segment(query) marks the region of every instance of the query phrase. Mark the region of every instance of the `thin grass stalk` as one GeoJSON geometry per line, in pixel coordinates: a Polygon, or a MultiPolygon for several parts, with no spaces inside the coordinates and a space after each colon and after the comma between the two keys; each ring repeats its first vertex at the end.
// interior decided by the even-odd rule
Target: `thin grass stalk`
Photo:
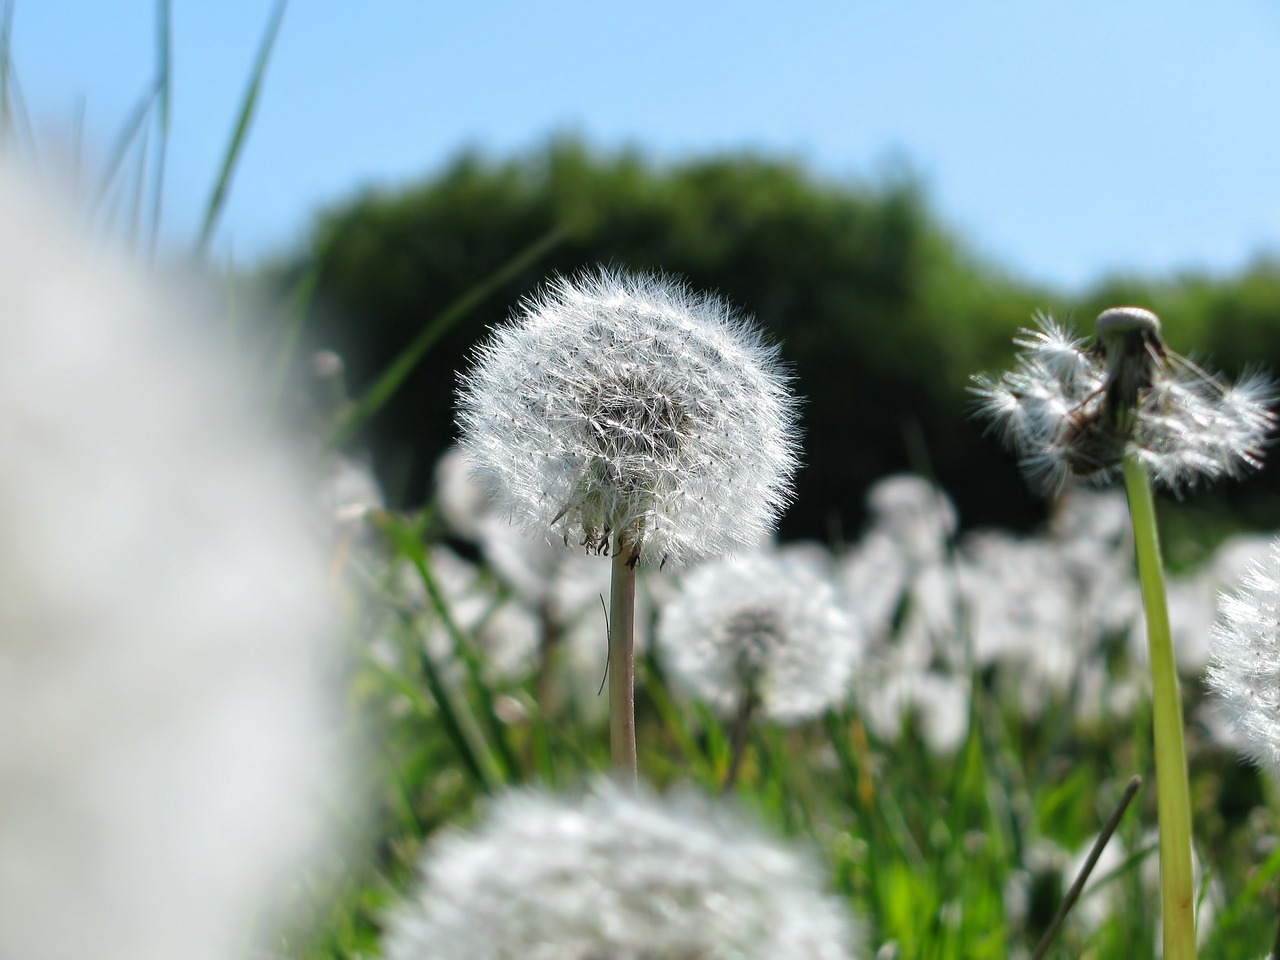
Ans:
{"type": "MultiPolygon", "coordinates": [[[[159,95],[158,87],[153,84],[138,101],[118,133],[108,154],[108,158],[95,190],[89,199],[88,216],[90,224],[95,222],[101,209],[107,206],[125,161],[145,127],[159,95]]],[[[107,227],[111,219],[107,217],[107,227]]]]}
{"type": "Polygon", "coordinates": [[[295,284],[285,311],[285,323],[280,345],[275,354],[271,379],[271,399],[273,407],[278,405],[284,396],[288,383],[289,373],[298,351],[303,329],[310,314],[310,307],[320,280],[324,259],[320,256],[307,270],[295,284]]]}
{"type": "MultiPolygon", "coordinates": [[[[1250,911],[1261,904],[1264,896],[1280,875],[1280,848],[1272,852],[1252,873],[1240,892],[1229,902],[1224,910],[1218,914],[1214,927],[1218,937],[1223,937],[1225,931],[1231,931],[1237,927],[1245,928],[1249,922],[1250,911]]],[[[1280,939],[1280,928],[1276,934],[1280,939]]],[[[1273,898],[1271,904],[1276,902],[1273,898]]]]}
{"type": "Polygon", "coordinates": [[[158,134],[150,207],[150,221],[147,239],[147,258],[153,258],[156,250],[161,222],[168,147],[171,125],[172,75],[172,33],[171,0],[157,0],[157,70],[158,112],[157,116],[158,134]]]}
{"type": "Polygon", "coordinates": [[[1083,865],[1058,910],[1034,951],[1030,960],[1041,960],[1046,956],[1067,916],[1078,900],[1104,849],[1117,828],[1123,816],[1142,783],[1141,776],[1135,775],[1130,780],[1119,802],[1096,839],[1083,865]]]}
{"type": "Polygon", "coordinates": [[[450,637],[455,655],[463,665],[472,689],[475,693],[502,766],[504,778],[509,780],[519,769],[514,748],[509,741],[507,727],[497,714],[492,693],[482,674],[481,666],[469,640],[457,623],[449,609],[449,605],[429,565],[425,552],[414,551],[411,560],[427,592],[433,608],[450,637]]]}
{"type": "MultiPolygon", "coordinates": [[[[467,765],[484,791],[493,792],[506,782],[506,774],[514,768],[500,766],[499,759],[509,763],[512,755],[504,740],[505,732],[496,722],[487,688],[476,682],[475,665],[468,659],[470,652],[461,633],[448,613],[447,605],[428,567],[419,529],[397,522],[387,514],[376,520],[377,527],[389,538],[399,553],[413,565],[454,644],[455,653],[468,669],[499,744],[497,758],[492,752],[466,699],[455,690],[429,652],[425,639],[418,646],[417,655],[430,691],[437,704],[442,721],[467,765]]],[[[413,620],[402,612],[401,617],[411,624],[413,620]]],[[[423,519],[423,525],[431,519],[429,515],[423,519]]]]}
{"type": "Polygon", "coordinates": [[[0,145],[7,146],[13,133],[14,121],[11,87],[12,61],[12,29],[14,6],[14,0],[6,0],[0,13],[0,145]]]}
{"type": "Polygon", "coordinates": [[[144,129],[137,156],[133,183],[129,201],[129,214],[125,230],[128,247],[136,250],[141,224],[148,165],[150,130],[144,129]]]}
{"type": "Polygon", "coordinates": [[[759,705],[759,698],[753,684],[748,684],[743,696],[731,730],[730,763],[722,787],[722,793],[729,793],[736,785],[747,750],[750,729],[759,705]]]}
{"type": "Polygon", "coordinates": [[[206,255],[225,204],[233,175],[246,142],[273,49],[287,5],[287,0],[281,0],[276,5],[263,35],[246,90],[238,112],[235,126],[224,152],[218,175],[206,205],[202,223],[194,249],[197,259],[206,255]]]}
{"type": "Polygon", "coordinates": [[[423,641],[417,651],[420,666],[439,713],[439,718],[465,765],[481,789],[487,793],[494,793],[503,785],[503,779],[484,740],[483,733],[463,698],[459,697],[444,677],[423,641]]]}
{"type": "Polygon", "coordinates": [[[610,611],[608,626],[608,666],[610,697],[610,736],[612,767],[619,780],[632,784],[638,782],[638,769],[635,724],[635,659],[634,654],[636,578],[635,547],[632,532],[625,530],[615,534],[611,560],[610,611]]]}
{"type": "Polygon", "coordinates": [[[36,140],[12,58],[14,0],[6,0],[0,18],[0,147],[9,149],[25,146],[33,161],[38,161],[36,140]]]}
{"type": "Polygon", "coordinates": [[[354,436],[361,425],[375,414],[386,404],[439,338],[499,288],[539,261],[570,234],[565,227],[556,227],[520,251],[491,274],[470,288],[427,323],[381,374],[333,429],[328,438],[328,445],[334,448],[340,447],[354,436]]]}
{"type": "Polygon", "coordinates": [[[1272,960],[1280,960],[1280,926],[1278,924],[1271,955],[1272,960]]]}
{"type": "Polygon", "coordinates": [[[1147,628],[1152,680],[1152,700],[1157,794],[1164,953],[1165,960],[1192,960],[1196,957],[1195,904],[1191,850],[1191,810],[1181,702],[1169,619],[1156,517],[1149,479],[1143,467],[1131,453],[1124,458],[1124,475],[1135,539],[1137,564],[1147,628]]]}

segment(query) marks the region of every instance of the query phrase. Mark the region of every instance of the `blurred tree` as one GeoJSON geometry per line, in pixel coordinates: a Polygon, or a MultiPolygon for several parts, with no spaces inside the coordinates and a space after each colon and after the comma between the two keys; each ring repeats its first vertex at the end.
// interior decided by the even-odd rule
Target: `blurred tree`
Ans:
{"type": "MultiPolygon", "coordinates": [[[[438,340],[387,405],[361,428],[392,503],[410,504],[429,494],[434,459],[453,438],[455,380],[473,343],[547,276],[605,264],[636,270],[660,270],[683,276],[696,288],[718,291],[760,321],[781,345],[803,399],[804,467],[781,533],[830,540],[857,536],[865,488],[889,471],[930,471],[957,500],[965,523],[1027,525],[1045,510],[1027,489],[1010,458],[969,419],[968,375],[1011,362],[1010,338],[1038,310],[1062,306],[1050,293],[1020,284],[978,259],[929,215],[920,187],[907,175],[892,175],[874,187],[818,180],[796,164],[742,155],[656,168],[634,153],[597,157],[573,141],[559,141],[538,152],[499,164],[466,155],[424,184],[393,192],[369,192],[322,217],[307,252],[276,275],[297,278],[319,264],[318,306],[309,320],[315,342],[343,354],[352,393],[358,398],[435,315],[555,228],[567,228],[567,238],[497,289],[438,340]]],[[[1260,267],[1239,284],[1193,282],[1154,286],[1114,280],[1089,296],[1089,308],[1136,301],[1148,304],[1190,331],[1229,366],[1255,350],[1280,358],[1280,269],[1260,267]]]]}

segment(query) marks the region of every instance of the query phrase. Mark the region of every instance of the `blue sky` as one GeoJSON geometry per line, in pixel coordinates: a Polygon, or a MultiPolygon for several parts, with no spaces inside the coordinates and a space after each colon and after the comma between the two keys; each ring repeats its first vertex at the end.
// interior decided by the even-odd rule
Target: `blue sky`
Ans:
{"type": "MultiPolygon", "coordinates": [[[[982,255],[1027,278],[1075,289],[1111,271],[1236,270],[1261,251],[1280,253],[1280,7],[1264,0],[1234,0],[1212,5],[1181,0],[1077,0],[1071,4],[1004,0],[831,3],[794,2],[461,2],[292,0],[215,249],[244,262],[299,242],[317,209],[340,202],[362,187],[405,184],[439,168],[465,146],[502,156],[535,146],[554,133],[576,133],[598,148],[638,146],[660,161],[742,148],[803,160],[825,178],[874,183],[904,165],[922,180],[935,210],[982,255]]],[[[83,104],[91,156],[99,161],[154,73],[154,0],[16,0],[13,49],[16,70],[43,143],[65,143],[83,104]]],[[[173,0],[174,111],[164,220],[170,242],[193,236],[272,4],[269,0],[173,0]]]]}

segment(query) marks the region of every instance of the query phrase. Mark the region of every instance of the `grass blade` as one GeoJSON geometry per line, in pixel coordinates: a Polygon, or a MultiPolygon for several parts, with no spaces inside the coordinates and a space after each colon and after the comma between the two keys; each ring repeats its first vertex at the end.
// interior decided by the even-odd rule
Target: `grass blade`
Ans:
{"type": "Polygon", "coordinates": [[[254,115],[265,74],[287,4],[287,0],[279,0],[266,29],[248,84],[231,138],[225,151],[217,180],[206,206],[204,218],[194,249],[196,255],[201,258],[206,254],[224,206],[234,172],[245,143],[254,115]]]}
{"type": "Polygon", "coordinates": [[[0,22],[0,144],[7,145],[13,131],[14,121],[11,84],[13,70],[12,57],[12,26],[14,7],[14,0],[6,0],[0,22]]]}
{"type": "Polygon", "coordinates": [[[17,142],[21,136],[32,155],[36,152],[35,138],[15,71],[12,58],[13,15],[16,0],[6,0],[0,19],[0,146],[11,147],[11,141],[17,142]]]}
{"type": "Polygon", "coordinates": [[[323,268],[323,258],[318,258],[296,284],[286,310],[283,334],[276,353],[271,381],[271,393],[273,404],[278,404],[285,390],[290,370],[294,361],[309,312],[309,308],[315,293],[323,268]]]}
{"type": "Polygon", "coordinates": [[[158,95],[158,91],[154,84],[143,94],[126,120],[117,137],[94,196],[90,198],[90,205],[88,216],[91,223],[107,198],[123,165],[125,158],[144,129],[158,95]]]}
{"type": "Polygon", "coordinates": [[[148,161],[148,149],[151,133],[150,128],[144,128],[139,151],[137,155],[132,187],[129,194],[129,214],[127,228],[126,241],[130,249],[136,248],[142,217],[148,161]]]}
{"type": "Polygon", "coordinates": [[[445,696],[453,727],[462,739],[459,744],[472,759],[468,762],[482,773],[484,788],[490,793],[516,769],[513,750],[507,741],[505,728],[495,712],[490,692],[479,676],[479,670],[465,638],[449,612],[447,604],[429,567],[418,529],[414,526],[404,525],[389,517],[384,517],[380,525],[399,553],[411,563],[421,579],[435,610],[453,641],[455,653],[462,662],[484,710],[486,725],[498,746],[496,758],[463,698],[455,696],[431,658],[425,643],[420,645],[419,656],[433,695],[438,699],[445,696]]]}
{"type": "Polygon", "coordinates": [[[435,342],[462,318],[500,287],[538,260],[567,237],[570,232],[564,227],[557,227],[523,250],[487,278],[474,286],[455,300],[422,329],[417,336],[379,377],[334,429],[329,438],[329,446],[338,447],[350,439],[360,426],[385,405],[435,342]]]}
{"type": "Polygon", "coordinates": [[[462,661],[471,684],[479,699],[486,725],[495,744],[503,767],[502,773],[508,780],[518,769],[515,752],[509,740],[506,726],[496,713],[492,694],[481,675],[480,667],[468,641],[449,610],[448,603],[430,567],[425,549],[417,536],[402,536],[397,538],[397,546],[413,565],[423,584],[436,614],[450,636],[456,656],[462,661]]]}
{"type": "Polygon", "coordinates": [[[1059,908],[1032,955],[1032,960],[1041,960],[1046,955],[1065,919],[1080,896],[1098,860],[1142,783],[1142,777],[1135,775],[1130,780],[1119,802],[1096,839],[1082,867],[1063,900],[1059,908]]]}
{"type": "Polygon", "coordinates": [[[171,115],[172,38],[171,33],[171,0],[158,0],[157,25],[157,68],[156,89],[158,100],[158,141],[156,146],[155,169],[151,192],[147,255],[154,258],[162,211],[163,192],[167,161],[167,150],[170,133],[171,115]]]}

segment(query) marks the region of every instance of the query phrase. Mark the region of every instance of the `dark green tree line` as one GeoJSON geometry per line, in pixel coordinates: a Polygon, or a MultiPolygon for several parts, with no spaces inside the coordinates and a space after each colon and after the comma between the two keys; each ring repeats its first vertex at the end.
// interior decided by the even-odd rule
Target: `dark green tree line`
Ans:
{"type": "MultiPolygon", "coordinates": [[[[739,155],[659,167],[634,154],[597,157],[575,143],[563,143],[501,164],[467,155],[420,185],[393,192],[370,192],[322,216],[306,253],[278,273],[286,281],[319,266],[317,305],[308,321],[313,343],[335,348],[345,357],[350,390],[357,398],[435,316],[539,240],[562,230],[560,242],[483,299],[433,345],[388,403],[361,428],[359,439],[371,446],[380,477],[394,503],[416,503],[429,493],[434,460],[453,438],[455,379],[475,341],[546,277],[602,264],[681,275],[696,288],[715,290],[758,319],[781,345],[803,400],[804,466],[782,533],[826,540],[856,535],[865,487],[889,471],[929,470],[957,500],[965,522],[1026,524],[1044,513],[1007,455],[974,424],[966,388],[970,373],[1008,363],[1010,338],[1039,309],[1066,310],[1086,330],[1099,308],[1119,302],[1140,302],[1163,314],[1173,346],[1211,354],[1226,370],[1280,359],[1280,270],[1262,265],[1238,281],[1181,278],[1155,285],[1112,280],[1075,303],[1015,281],[974,256],[931,215],[918,186],[905,176],[869,186],[820,180],[794,164],[739,155]]],[[[1252,483],[1255,520],[1266,524],[1273,482],[1252,483]]]]}

